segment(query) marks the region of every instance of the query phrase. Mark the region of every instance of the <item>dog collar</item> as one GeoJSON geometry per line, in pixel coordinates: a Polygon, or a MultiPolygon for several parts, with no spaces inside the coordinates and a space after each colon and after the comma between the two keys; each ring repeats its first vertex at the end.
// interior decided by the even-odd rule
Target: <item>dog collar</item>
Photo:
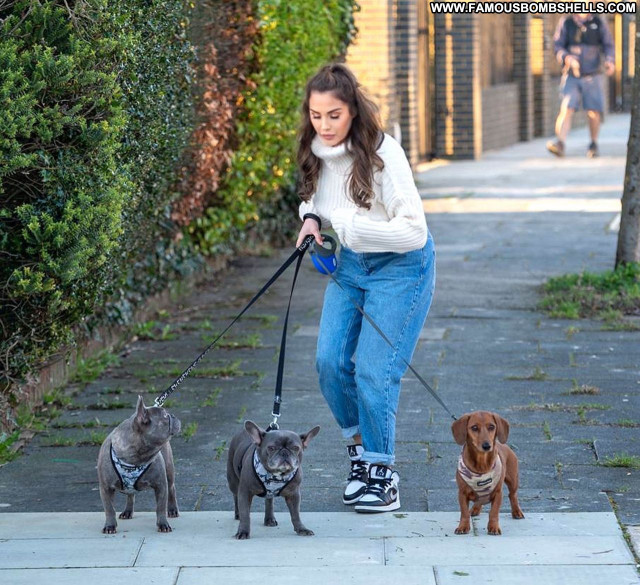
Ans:
{"type": "Polygon", "coordinates": [[[458,463],[458,471],[461,477],[465,482],[475,493],[478,497],[477,503],[482,505],[488,503],[491,494],[500,480],[502,472],[502,462],[500,456],[496,456],[493,466],[489,472],[482,474],[474,472],[467,467],[463,460],[463,456],[461,453],[458,463]]]}
{"type": "Polygon", "coordinates": [[[136,490],[138,492],[137,483],[141,477],[147,470],[151,464],[151,461],[145,463],[141,465],[133,465],[125,462],[118,458],[112,445],[111,444],[110,452],[112,464],[120,480],[122,487],[122,491],[126,494],[133,494],[136,490]]]}
{"type": "Polygon", "coordinates": [[[269,472],[261,462],[256,448],[253,458],[253,467],[256,474],[264,489],[264,493],[259,496],[269,499],[279,496],[281,492],[296,475],[298,468],[288,474],[280,475],[269,472]]]}

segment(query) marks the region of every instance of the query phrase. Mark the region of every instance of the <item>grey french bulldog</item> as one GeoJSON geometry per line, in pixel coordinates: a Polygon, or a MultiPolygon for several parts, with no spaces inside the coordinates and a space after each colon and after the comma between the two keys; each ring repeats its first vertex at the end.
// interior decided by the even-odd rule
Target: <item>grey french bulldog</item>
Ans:
{"type": "Polygon", "coordinates": [[[119,515],[120,519],[132,519],[134,508],[135,492],[151,488],[155,491],[157,524],[159,532],[170,532],[172,529],[166,517],[179,517],[174,480],[175,474],[170,440],[171,436],[180,432],[181,422],[162,407],[145,407],[142,396],[138,396],[136,411],[132,416],[121,423],[107,436],[100,449],[97,465],[100,493],[106,518],[102,532],[106,534],[115,534],[117,524],[115,515],[114,498],[116,490],[128,495],[125,510],[119,515]]]}
{"type": "Polygon", "coordinates": [[[253,496],[265,497],[265,508],[264,525],[269,526],[278,526],[273,511],[273,497],[283,496],[288,507],[295,532],[299,535],[309,536],[315,534],[303,525],[300,518],[300,488],[302,480],[302,472],[301,463],[304,450],[320,429],[319,425],[302,435],[287,430],[263,430],[251,421],[246,421],[243,429],[231,439],[227,463],[227,477],[229,488],[233,494],[235,506],[235,519],[240,520],[235,539],[248,539],[250,535],[250,510],[253,496]]]}

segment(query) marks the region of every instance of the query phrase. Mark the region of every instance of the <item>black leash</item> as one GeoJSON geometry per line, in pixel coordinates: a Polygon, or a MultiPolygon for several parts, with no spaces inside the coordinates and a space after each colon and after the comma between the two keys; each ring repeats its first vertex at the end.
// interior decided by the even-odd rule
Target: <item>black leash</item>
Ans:
{"type": "Polygon", "coordinates": [[[289,315],[293,293],[303,256],[303,254],[300,254],[296,265],[292,282],[290,294],[283,327],[276,380],[275,394],[272,412],[273,419],[267,429],[267,431],[280,429],[277,422],[280,415],[280,410],[282,391],[282,386],[284,369],[287,331],[289,315]]]}
{"type": "MultiPolygon", "coordinates": [[[[340,288],[345,294],[354,307],[364,316],[371,325],[389,346],[395,351],[393,344],[375,322],[351,297],[345,289],[335,277],[332,270],[328,270],[325,265],[321,268],[315,261],[314,263],[321,274],[328,274],[331,278],[340,288]]],[[[453,414],[435,391],[411,365],[403,356],[398,353],[399,357],[410,370],[434,398],[452,418],[454,421],[458,418],[453,414]]],[[[310,253],[313,255],[319,253],[320,255],[329,256],[335,251],[335,243],[332,238],[326,236],[322,236],[334,243],[334,247],[330,254],[328,250],[312,245],[310,253]]]]}
{"type": "MultiPolygon", "coordinates": [[[[188,376],[197,365],[225,334],[240,318],[269,288],[297,258],[297,261],[285,316],[279,356],[274,402],[272,413],[273,419],[267,430],[275,430],[279,429],[277,421],[280,415],[280,406],[282,402],[282,390],[288,322],[293,293],[303,256],[315,240],[310,234],[282,265],[234,319],[170,386],[157,397],[154,402],[154,406],[162,406],[167,399],[188,376]]],[[[346,295],[349,300],[353,305],[367,320],[388,345],[395,351],[393,344],[370,316],[352,298],[328,268],[328,264],[319,265],[314,261],[317,269],[323,274],[328,274],[346,295]]],[[[402,355],[398,354],[400,358],[421,383],[450,416],[454,421],[458,418],[453,414],[435,391],[411,365],[402,355]]],[[[327,255],[327,250],[313,246],[311,250],[311,254],[327,255]]],[[[332,239],[325,236],[328,241],[332,239]]]]}
{"type": "MultiPolygon", "coordinates": [[[[157,397],[154,402],[154,406],[162,406],[167,399],[188,376],[191,372],[204,357],[216,344],[223,336],[240,318],[267,290],[297,258],[297,263],[287,310],[283,334],[282,343],[284,344],[291,300],[296,279],[301,262],[305,252],[309,247],[314,238],[311,235],[306,237],[302,244],[298,247],[269,280],[232,321],[174,382],[157,397]]],[[[274,404],[274,423],[277,429],[277,420],[281,399],[282,373],[284,366],[284,345],[281,346],[278,374],[278,381],[276,387],[276,398],[274,404]]]]}

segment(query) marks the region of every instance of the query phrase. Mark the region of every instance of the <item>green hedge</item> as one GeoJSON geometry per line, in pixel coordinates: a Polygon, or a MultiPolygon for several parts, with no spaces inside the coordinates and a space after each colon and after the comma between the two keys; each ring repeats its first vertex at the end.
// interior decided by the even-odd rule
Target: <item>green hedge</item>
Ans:
{"type": "Polygon", "coordinates": [[[257,227],[264,235],[276,234],[291,226],[291,205],[298,200],[294,192],[296,136],[298,128],[300,107],[307,79],[322,65],[344,53],[355,32],[353,21],[354,1],[347,0],[256,0],[254,13],[259,22],[259,37],[254,48],[253,74],[251,78],[253,89],[244,94],[244,108],[236,124],[238,144],[223,182],[206,214],[191,224],[189,230],[201,251],[206,254],[212,254],[244,240],[252,227],[257,227]]]}
{"type": "Polygon", "coordinates": [[[109,3],[105,0],[88,0],[81,2],[19,0],[0,7],[0,265],[1,385],[6,400],[9,383],[20,379],[62,345],[74,341],[73,328],[94,318],[96,307],[110,306],[111,316],[123,318],[130,299],[140,295],[136,280],[150,266],[154,275],[185,254],[171,250],[174,231],[167,220],[171,200],[179,194],[171,192],[177,166],[192,127],[189,82],[193,53],[185,34],[189,8],[184,1],[131,0],[126,3],[109,3]]]}
{"type": "Polygon", "coordinates": [[[252,52],[250,91],[245,94],[233,144],[238,145],[222,187],[218,190],[204,218],[189,228],[194,238],[183,238],[171,219],[172,203],[182,196],[177,189],[189,138],[196,124],[193,112],[198,89],[193,78],[197,51],[186,36],[195,4],[187,0],[133,0],[111,3],[106,0],[16,0],[0,4],[0,415],[19,398],[9,393],[48,357],[75,341],[79,333],[100,323],[128,323],[137,302],[201,264],[201,255],[241,244],[249,227],[257,225],[268,235],[290,220],[293,195],[295,138],[305,80],[318,66],[343,53],[353,33],[352,0],[254,0],[254,15],[260,21],[252,52]]]}

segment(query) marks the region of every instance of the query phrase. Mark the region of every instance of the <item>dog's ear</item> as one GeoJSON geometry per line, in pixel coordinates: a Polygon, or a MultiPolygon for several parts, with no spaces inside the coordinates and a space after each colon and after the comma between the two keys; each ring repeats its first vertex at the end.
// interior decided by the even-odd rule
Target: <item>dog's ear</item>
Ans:
{"type": "Polygon", "coordinates": [[[492,413],[496,424],[497,430],[496,434],[497,438],[501,443],[505,444],[508,439],[510,427],[509,423],[503,418],[496,413],[492,413]]]}
{"type": "Polygon", "coordinates": [[[136,416],[135,421],[140,425],[145,425],[149,423],[149,415],[143,401],[143,397],[139,394],[136,409],[136,416]]]}
{"type": "Polygon", "coordinates": [[[302,442],[303,448],[307,447],[312,438],[316,436],[320,430],[320,426],[316,426],[306,433],[299,435],[302,442]]]}
{"type": "Polygon", "coordinates": [[[253,421],[247,420],[244,425],[245,430],[249,434],[256,445],[260,445],[265,435],[265,431],[259,427],[253,421]]]}
{"type": "Polygon", "coordinates": [[[467,426],[469,415],[465,414],[459,419],[452,423],[451,428],[453,436],[457,444],[462,445],[466,444],[467,434],[467,426]]]}

